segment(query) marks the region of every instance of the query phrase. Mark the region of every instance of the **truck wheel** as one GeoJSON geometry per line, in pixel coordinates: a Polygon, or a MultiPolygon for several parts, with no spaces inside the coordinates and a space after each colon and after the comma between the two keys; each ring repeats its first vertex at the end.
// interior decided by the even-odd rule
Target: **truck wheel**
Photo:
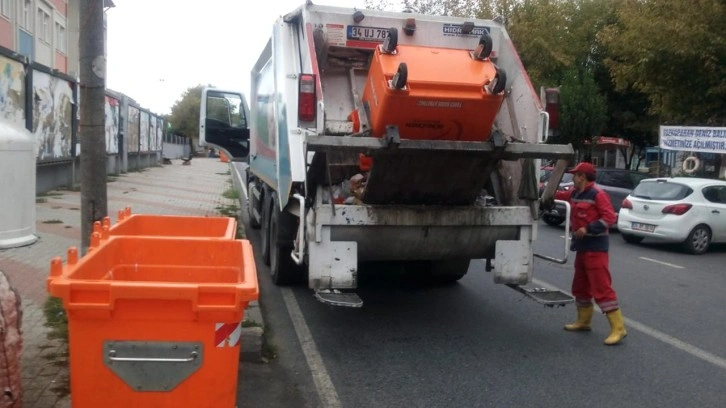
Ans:
{"type": "Polygon", "coordinates": [[[302,277],[302,269],[291,259],[291,253],[294,247],[294,239],[298,223],[298,218],[288,212],[279,210],[276,197],[273,197],[270,224],[270,241],[269,245],[270,259],[270,269],[273,282],[277,285],[287,285],[299,282],[302,277]]]}
{"type": "Polygon", "coordinates": [[[248,183],[247,188],[248,195],[247,206],[249,224],[252,229],[261,229],[261,221],[255,218],[253,209],[257,209],[258,213],[262,217],[261,213],[258,199],[254,193],[256,190],[255,182],[251,179],[248,183]]]}
{"type": "Polygon", "coordinates": [[[699,255],[705,253],[709,248],[711,240],[711,231],[708,226],[702,224],[696,226],[690,233],[683,244],[686,251],[691,254],[699,255]]]}
{"type": "Polygon", "coordinates": [[[266,190],[263,195],[262,206],[261,233],[261,254],[265,265],[270,265],[270,218],[273,204],[270,199],[270,195],[266,190]]]}

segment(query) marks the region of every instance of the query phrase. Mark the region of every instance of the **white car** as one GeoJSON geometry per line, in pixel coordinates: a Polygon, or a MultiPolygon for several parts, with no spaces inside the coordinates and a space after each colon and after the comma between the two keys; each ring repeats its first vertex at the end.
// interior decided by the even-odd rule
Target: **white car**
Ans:
{"type": "Polygon", "coordinates": [[[707,251],[711,243],[726,242],[726,181],[700,178],[676,177],[674,178],[656,178],[642,180],[638,185],[622,202],[617,225],[624,240],[629,243],[639,243],[645,238],[654,238],[661,241],[682,243],[686,251],[692,254],[702,254],[707,251]]]}

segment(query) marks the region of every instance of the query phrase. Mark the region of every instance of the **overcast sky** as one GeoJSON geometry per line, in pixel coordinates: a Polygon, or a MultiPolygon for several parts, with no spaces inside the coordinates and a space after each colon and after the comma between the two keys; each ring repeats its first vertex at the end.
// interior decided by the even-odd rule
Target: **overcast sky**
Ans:
{"type": "MultiPolygon", "coordinates": [[[[144,108],[158,114],[167,114],[186,89],[201,84],[211,84],[219,88],[248,92],[250,71],[271,34],[272,25],[276,19],[303,4],[305,0],[209,0],[191,2],[176,0],[113,0],[117,7],[107,10],[107,87],[133,98],[144,108]]],[[[364,8],[365,0],[314,0],[314,4],[364,8]]]]}

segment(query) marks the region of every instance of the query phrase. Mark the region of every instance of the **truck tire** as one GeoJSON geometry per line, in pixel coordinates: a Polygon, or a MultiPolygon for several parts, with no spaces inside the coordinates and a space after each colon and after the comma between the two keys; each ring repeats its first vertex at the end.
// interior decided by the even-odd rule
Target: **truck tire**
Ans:
{"type": "Polygon", "coordinates": [[[280,211],[277,201],[277,197],[273,195],[269,228],[270,232],[269,252],[271,277],[273,282],[277,285],[287,285],[298,283],[302,277],[302,268],[297,265],[291,258],[291,253],[294,247],[294,241],[298,223],[298,218],[291,214],[285,211],[280,211]]]}
{"type": "Polygon", "coordinates": [[[258,214],[262,217],[262,212],[259,204],[259,200],[253,192],[257,190],[255,180],[249,180],[247,187],[248,196],[247,205],[247,210],[248,214],[249,224],[252,229],[261,229],[261,220],[255,219],[253,209],[257,209],[258,214]]]}
{"type": "Polygon", "coordinates": [[[268,266],[270,265],[270,221],[273,201],[270,198],[271,195],[267,189],[263,192],[262,206],[261,233],[261,253],[264,264],[268,266]]]}

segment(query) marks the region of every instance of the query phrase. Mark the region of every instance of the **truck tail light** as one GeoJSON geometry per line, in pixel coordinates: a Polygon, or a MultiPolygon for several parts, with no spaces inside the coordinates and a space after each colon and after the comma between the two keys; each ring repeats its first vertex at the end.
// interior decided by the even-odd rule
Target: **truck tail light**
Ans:
{"type": "Polygon", "coordinates": [[[692,204],[675,204],[673,205],[669,205],[663,208],[662,213],[667,214],[682,215],[684,214],[692,208],[692,204]]]}
{"type": "Polygon", "coordinates": [[[310,74],[301,74],[299,82],[298,118],[302,122],[311,122],[315,120],[316,114],[316,97],[315,76],[310,74]]]}
{"type": "Polygon", "coordinates": [[[633,209],[633,206],[631,201],[626,198],[626,199],[623,200],[621,204],[621,209],[633,209]]]}

